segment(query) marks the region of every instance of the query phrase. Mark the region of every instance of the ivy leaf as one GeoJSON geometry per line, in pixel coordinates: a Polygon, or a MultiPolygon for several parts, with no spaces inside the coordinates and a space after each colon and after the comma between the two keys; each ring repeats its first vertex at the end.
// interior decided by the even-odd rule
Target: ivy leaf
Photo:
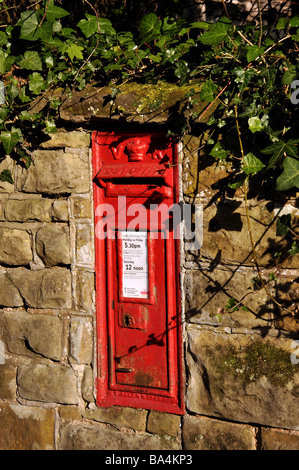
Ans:
{"type": "Polygon", "coordinates": [[[50,0],[46,11],[46,17],[50,22],[54,22],[56,18],[57,19],[62,18],[69,15],[69,12],[68,12],[62,8],[57,6],[54,4],[54,0],[50,0]]]}
{"type": "Polygon", "coordinates": [[[283,236],[287,235],[288,232],[291,224],[291,214],[285,214],[280,217],[278,217],[276,225],[276,235],[279,236],[283,236]]]}
{"type": "Polygon", "coordinates": [[[3,46],[7,44],[8,38],[8,37],[6,33],[2,31],[0,31],[0,46],[3,46]]]}
{"type": "Polygon", "coordinates": [[[276,28],[276,29],[281,30],[285,29],[285,26],[286,28],[288,22],[288,18],[284,17],[280,17],[277,23],[276,28]]]}
{"type": "Polygon", "coordinates": [[[21,15],[21,20],[22,24],[20,33],[20,37],[21,39],[30,40],[34,40],[36,39],[35,34],[37,32],[38,24],[39,24],[38,17],[36,12],[32,10],[24,11],[21,15]]]}
{"type": "Polygon", "coordinates": [[[84,15],[88,18],[87,19],[83,19],[79,21],[77,25],[81,30],[85,36],[87,38],[91,37],[94,34],[99,31],[97,18],[93,15],[84,15]]]}
{"type": "Polygon", "coordinates": [[[278,178],[276,184],[276,189],[279,191],[285,191],[295,187],[299,188],[299,160],[289,157],[285,157],[283,164],[284,171],[278,178]]]}
{"type": "Polygon", "coordinates": [[[299,246],[295,240],[292,245],[290,250],[288,252],[292,255],[290,256],[294,256],[299,253],[299,246]]]}
{"type": "Polygon", "coordinates": [[[290,67],[285,72],[282,77],[281,83],[284,85],[291,85],[292,82],[296,79],[297,75],[296,66],[294,65],[290,65],[290,67]]]}
{"type": "Polygon", "coordinates": [[[42,70],[42,62],[37,51],[26,51],[24,55],[23,59],[20,60],[18,64],[21,68],[29,70],[40,71],[42,70]]]}
{"type": "Polygon", "coordinates": [[[148,15],[144,16],[140,22],[140,38],[141,42],[147,42],[151,41],[154,37],[158,36],[161,31],[161,27],[162,23],[158,18],[156,14],[152,13],[148,14],[148,15]]]}
{"type": "Polygon", "coordinates": [[[299,143],[299,139],[289,139],[287,142],[279,141],[265,148],[261,152],[264,154],[273,154],[273,156],[271,157],[267,166],[267,169],[273,168],[283,156],[285,153],[289,156],[294,158],[298,158],[298,149],[297,144],[299,143]]]}
{"type": "Polygon", "coordinates": [[[299,15],[295,15],[294,17],[290,19],[289,24],[290,27],[299,27],[299,15]]]}
{"type": "Polygon", "coordinates": [[[233,72],[236,76],[235,81],[238,85],[239,91],[243,93],[244,90],[249,84],[253,76],[256,75],[256,71],[254,69],[250,68],[247,70],[245,70],[241,67],[236,67],[233,71],[233,72]]]}
{"type": "Polygon", "coordinates": [[[224,160],[227,156],[229,152],[222,147],[219,141],[213,147],[210,153],[208,154],[210,155],[221,160],[224,160]]]}
{"type": "Polygon", "coordinates": [[[41,26],[39,25],[37,32],[37,38],[40,39],[45,42],[51,40],[53,32],[53,23],[49,21],[45,21],[41,26]]]}
{"type": "Polygon", "coordinates": [[[32,73],[34,74],[29,75],[29,90],[33,92],[34,94],[38,95],[45,87],[45,83],[44,79],[40,73],[36,72],[32,73]]]}
{"type": "Polygon", "coordinates": [[[199,41],[206,45],[213,45],[218,46],[227,36],[231,25],[231,21],[226,18],[223,17],[219,19],[217,23],[212,25],[209,30],[204,33],[203,34],[199,39],[199,41]]]}
{"type": "Polygon", "coordinates": [[[11,173],[11,171],[7,169],[5,170],[3,170],[0,174],[0,181],[6,182],[10,182],[8,183],[13,184],[14,182],[11,173]]]}
{"type": "Polygon", "coordinates": [[[214,95],[217,89],[217,85],[214,84],[211,79],[208,79],[203,85],[200,91],[200,99],[204,101],[212,102],[214,99],[214,95]]]}
{"type": "Polygon", "coordinates": [[[6,54],[0,48],[0,74],[4,74],[10,71],[12,66],[14,62],[14,57],[10,56],[6,56],[6,54]]]}
{"type": "Polygon", "coordinates": [[[18,142],[22,141],[22,135],[21,130],[16,128],[12,127],[11,131],[3,131],[0,135],[0,139],[4,148],[6,154],[9,155],[15,147],[16,146],[18,142]]]}
{"type": "Polygon", "coordinates": [[[239,309],[235,298],[231,297],[232,298],[229,298],[226,306],[226,310],[238,311],[239,309]]]}
{"type": "Polygon", "coordinates": [[[263,47],[259,48],[258,46],[254,45],[252,46],[248,46],[247,49],[247,59],[248,63],[252,62],[253,61],[264,53],[265,49],[265,47],[263,47]]]}
{"type": "Polygon", "coordinates": [[[79,59],[83,59],[83,53],[82,55],[83,47],[79,46],[74,43],[71,43],[67,46],[66,51],[71,60],[75,59],[73,58],[75,57],[79,59]]]}
{"type": "Polygon", "coordinates": [[[98,21],[98,25],[100,29],[101,34],[109,35],[112,36],[116,35],[116,32],[112,25],[112,23],[106,18],[99,18],[98,21]]]}
{"type": "Polygon", "coordinates": [[[250,131],[253,133],[263,130],[263,127],[261,121],[259,117],[255,116],[248,119],[248,123],[250,131]]]}
{"type": "Polygon", "coordinates": [[[246,175],[251,175],[256,173],[262,170],[262,169],[266,166],[256,157],[251,152],[246,155],[245,156],[243,160],[243,165],[242,169],[246,175]]]}

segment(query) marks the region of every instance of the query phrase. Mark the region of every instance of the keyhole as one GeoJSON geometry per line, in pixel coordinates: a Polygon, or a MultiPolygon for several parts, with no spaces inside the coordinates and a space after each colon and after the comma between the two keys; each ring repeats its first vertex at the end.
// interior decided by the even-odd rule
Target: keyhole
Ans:
{"type": "Polygon", "coordinates": [[[132,318],[129,314],[125,314],[124,317],[124,326],[127,327],[131,326],[133,322],[132,319],[132,318]]]}

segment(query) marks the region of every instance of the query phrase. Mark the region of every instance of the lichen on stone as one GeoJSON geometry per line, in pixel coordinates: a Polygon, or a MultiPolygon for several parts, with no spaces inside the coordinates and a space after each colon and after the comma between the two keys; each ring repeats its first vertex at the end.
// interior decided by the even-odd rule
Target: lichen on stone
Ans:
{"type": "Polygon", "coordinates": [[[217,348],[217,355],[213,355],[212,359],[219,373],[229,373],[241,379],[244,385],[257,380],[264,375],[273,386],[283,386],[293,379],[296,368],[291,362],[289,352],[281,348],[274,347],[268,342],[257,341],[243,348],[238,352],[232,344],[227,347],[220,346],[217,348]]]}

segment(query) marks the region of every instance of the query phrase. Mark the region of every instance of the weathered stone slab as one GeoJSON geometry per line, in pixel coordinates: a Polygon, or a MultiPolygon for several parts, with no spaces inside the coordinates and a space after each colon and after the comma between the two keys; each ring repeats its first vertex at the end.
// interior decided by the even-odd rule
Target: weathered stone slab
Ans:
{"type": "Polygon", "coordinates": [[[76,226],[76,247],[75,251],[76,255],[76,263],[79,265],[85,265],[94,266],[94,248],[93,235],[94,227],[90,224],[78,223],[76,226]]]}
{"type": "Polygon", "coordinates": [[[188,270],[185,275],[184,283],[185,295],[185,313],[187,321],[200,324],[218,325],[231,327],[254,328],[270,328],[274,324],[278,328],[290,331],[299,331],[299,321],[291,313],[287,314],[287,309],[297,315],[299,292],[298,278],[295,271],[292,276],[283,274],[276,274],[274,281],[269,282],[271,271],[263,271],[263,278],[267,285],[267,292],[262,288],[260,283],[256,283],[257,276],[255,268],[241,268],[224,266],[210,270],[206,269],[188,270]],[[234,307],[229,308],[229,299],[235,299],[234,307]],[[278,308],[276,303],[270,298],[269,294],[282,306],[278,308]]]}
{"type": "MultiPolygon", "coordinates": [[[[17,368],[12,365],[4,364],[0,364],[0,395],[1,399],[14,400],[16,397],[16,376],[17,368]]],[[[1,417],[0,420],[1,423],[1,417]]]]}
{"type": "Polygon", "coordinates": [[[150,411],[148,419],[147,427],[147,431],[152,433],[159,434],[163,434],[175,437],[177,437],[179,429],[180,429],[181,417],[177,415],[167,413],[163,413],[155,411],[150,411]]]}
{"type": "Polygon", "coordinates": [[[52,217],[54,221],[68,221],[69,219],[68,206],[68,200],[57,200],[53,202],[53,205],[51,211],[51,217],[52,217]]]}
{"type": "Polygon", "coordinates": [[[92,362],[93,352],[93,322],[91,318],[81,317],[72,317],[70,327],[70,358],[71,362],[79,363],[88,364],[92,362]]]}
{"type": "MultiPolygon", "coordinates": [[[[187,321],[200,324],[218,325],[232,327],[254,328],[255,327],[270,327],[274,316],[273,307],[264,290],[255,291],[253,281],[256,276],[256,271],[252,268],[245,269],[224,268],[211,270],[190,270],[186,273],[184,282],[185,296],[185,313],[187,321]],[[243,298],[244,297],[242,304],[245,309],[240,305],[236,311],[226,309],[230,298],[236,299],[236,303],[243,298]]],[[[271,293],[275,294],[272,286],[270,284],[269,288],[271,293]]]]}
{"type": "MultiPolygon", "coordinates": [[[[218,262],[248,265],[254,265],[254,260],[249,233],[249,228],[247,220],[245,204],[243,202],[235,200],[224,200],[224,201],[204,207],[203,214],[203,227],[204,233],[202,246],[200,250],[200,256],[210,261],[217,260],[218,262]]],[[[249,204],[249,216],[252,234],[255,245],[257,260],[260,266],[277,266],[276,252],[284,252],[288,255],[287,251],[291,248],[291,243],[286,237],[276,236],[276,221],[274,211],[274,205],[265,201],[251,201],[249,204]]],[[[283,264],[285,268],[296,268],[298,265],[299,255],[296,255],[283,264]]]]}
{"type": "Polygon", "coordinates": [[[146,433],[128,432],[122,432],[102,424],[73,424],[68,423],[60,425],[60,433],[58,446],[59,450],[127,450],[131,451],[138,450],[176,450],[180,449],[178,442],[173,438],[162,436],[156,436],[146,433]]]}
{"type": "Polygon", "coordinates": [[[49,135],[49,140],[41,143],[40,147],[44,149],[65,148],[89,148],[91,140],[90,134],[86,132],[80,131],[64,132],[60,132],[49,135]]]}
{"type": "Polygon", "coordinates": [[[76,219],[81,218],[91,219],[92,217],[92,206],[90,198],[85,198],[77,196],[73,196],[75,197],[71,197],[71,202],[72,214],[76,219]]]}
{"type": "Polygon", "coordinates": [[[6,271],[1,269],[0,272],[0,307],[20,307],[24,305],[23,299],[17,287],[13,283],[6,275],[6,271]]]}
{"type": "Polygon", "coordinates": [[[264,427],[261,431],[261,446],[262,450],[283,450],[298,451],[299,447],[299,432],[289,432],[281,430],[269,429],[264,429],[264,427]]]}
{"type": "Polygon", "coordinates": [[[36,235],[36,248],[38,256],[41,258],[46,267],[50,267],[60,265],[67,265],[71,263],[70,252],[70,244],[69,229],[67,226],[55,224],[51,224],[44,227],[39,230],[36,235]]]}
{"type": "Polygon", "coordinates": [[[32,261],[33,257],[32,252],[30,235],[27,231],[10,228],[0,227],[0,264],[19,266],[24,265],[28,265],[32,261]]]}
{"type": "Polygon", "coordinates": [[[91,419],[98,422],[110,424],[121,427],[126,427],[141,431],[145,431],[146,427],[146,423],[148,411],[144,410],[138,410],[133,408],[113,406],[108,408],[98,408],[94,410],[86,409],[83,414],[83,418],[91,419]]]}
{"type": "Polygon", "coordinates": [[[92,308],[93,304],[93,297],[95,290],[95,280],[94,273],[88,271],[84,269],[78,269],[76,277],[76,291],[77,309],[83,311],[90,312],[92,308]]]}
{"type": "Polygon", "coordinates": [[[85,401],[90,403],[95,401],[94,400],[94,376],[93,369],[89,366],[85,366],[82,378],[81,387],[82,396],[85,401]]]}
{"type": "Polygon", "coordinates": [[[20,366],[17,380],[18,386],[18,392],[21,397],[30,400],[34,400],[44,402],[54,402],[64,404],[78,404],[77,387],[77,378],[72,368],[67,366],[59,365],[31,364],[20,366]]]}
{"type": "MultiPolygon", "coordinates": [[[[141,84],[135,83],[123,84],[112,106],[107,98],[111,93],[111,87],[98,88],[90,86],[79,92],[74,91],[71,97],[66,96],[59,110],[61,119],[68,122],[84,124],[96,121],[118,121],[128,117],[131,121],[140,122],[161,123],[166,122],[177,121],[179,117],[183,116],[183,108],[188,98],[188,93],[191,89],[198,93],[200,92],[201,84],[192,83],[181,86],[171,85],[169,83],[159,82],[155,84],[141,84]]],[[[195,105],[194,111],[200,114],[206,107],[207,103],[198,99],[195,105]]],[[[204,115],[199,118],[200,122],[206,122],[218,103],[210,108],[204,115]]]]}
{"type": "Polygon", "coordinates": [[[16,354],[24,355],[35,358],[37,354],[53,360],[61,360],[62,356],[62,341],[63,325],[61,319],[55,315],[45,314],[29,314],[24,311],[15,311],[9,312],[5,311],[0,313],[0,337],[4,342],[9,352],[16,354]]]}
{"type": "Polygon", "coordinates": [[[28,169],[22,169],[18,168],[17,173],[17,190],[25,192],[48,194],[81,193],[87,193],[90,189],[89,155],[89,151],[84,149],[77,152],[58,150],[38,150],[33,153],[34,164],[28,169]]]}
{"type": "Polygon", "coordinates": [[[42,408],[10,404],[10,405],[1,403],[0,406],[0,426],[1,430],[0,437],[0,450],[54,450],[54,410],[42,408]]]}
{"type": "Polygon", "coordinates": [[[237,424],[200,417],[185,415],[183,421],[183,446],[184,450],[208,450],[212,451],[219,450],[255,450],[256,446],[255,429],[250,426],[237,424]]]}
{"type": "Polygon", "coordinates": [[[280,427],[290,429],[298,429],[299,417],[299,411],[297,405],[299,389],[299,365],[294,365],[291,360],[294,349],[294,345],[291,339],[270,337],[265,339],[255,336],[202,330],[195,327],[188,327],[188,350],[187,359],[189,374],[187,394],[187,406],[189,410],[196,413],[244,423],[255,423],[267,426],[280,427]]]}
{"type": "Polygon", "coordinates": [[[52,201],[48,199],[42,198],[27,198],[25,199],[9,199],[6,204],[5,209],[5,217],[7,221],[15,221],[19,222],[34,221],[38,221],[51,222],[50,211],[52,205],[52,201]]]}
{"type": "Polygon", "coordinates": [[[7,270],[6,275],[9,280],[18,290],[26,305],[36,308],[71,308],[72,304],[71,279],[71,274],[69,270],[65,268],[59,268],[57,267],[35,271],[31,271],[24,268],[10,269],[7,270]]]}

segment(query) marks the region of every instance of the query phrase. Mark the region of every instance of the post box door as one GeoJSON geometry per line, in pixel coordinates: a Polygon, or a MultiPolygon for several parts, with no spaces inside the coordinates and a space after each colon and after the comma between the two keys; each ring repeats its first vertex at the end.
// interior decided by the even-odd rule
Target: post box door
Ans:
{"type": "MultiPolygon", "coordinates": [[[[95,205],[102,203],[110,205],[120,212],[116,202],[116,197],[128,195],[124,209],[139,201],[146,209],[146,216],[138,230],[131,230],[122,224],[120,214],[112,233],[104,239],[96,240],[98,359],[97,403],[101,406],[120,405],[138,407],[183,414],[184,410],[182,386],[182,356],[179,284],[179,246],[172,233],[161,226],[151,227],[149,223],[150,202],[162,202],[164,199],[156,194],[152,181],[148,179],[148,190],[145,192],[146,179],[140,182],[140,178],[130,180],[132,187],[104,182],[104,189],[95,184],[95,205]]],[[[97,133],[94,137],[94,160],[95,174],[101,165],[101,157],[105,154],[104,143],[97,133]]],[[[155,148],[155,141],[153,137],[150,144],[155,148]]],[[[102,169],[101,176],[105,175],[106,169],[102,169]]],[[[124,173],[124,167],[119,167],[120,172],[124,173]]],[[[166,203],[170,204],[175,201],[169,199],[166,203]]],[[[116,137],[112,135],[110,145],[116,137]]],[[[108,137],[105,133],[105,144],[108,137]]]]}

